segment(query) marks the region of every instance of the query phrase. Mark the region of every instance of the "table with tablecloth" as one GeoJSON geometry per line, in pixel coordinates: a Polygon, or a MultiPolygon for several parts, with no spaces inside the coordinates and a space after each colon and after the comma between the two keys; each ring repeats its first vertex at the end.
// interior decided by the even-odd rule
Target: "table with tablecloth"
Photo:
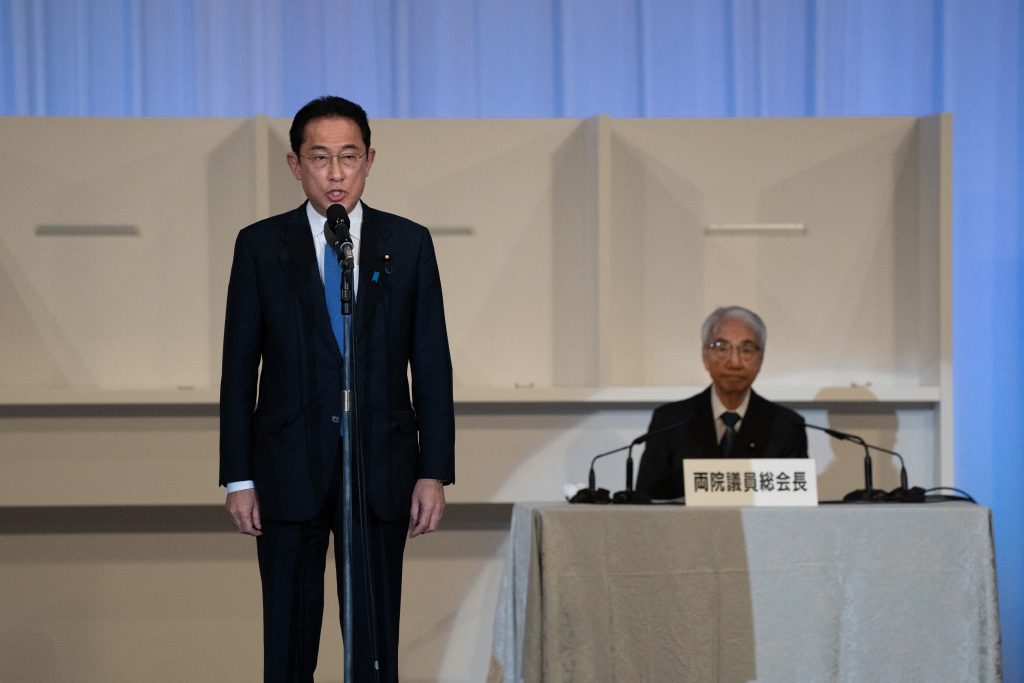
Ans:
{"type": "Polygon", "coordinates": [[[680,506],[521,504],[515,505],[495,621],[490,681],[623,681],[1001,681],[1000,637],[990,510],[964,502],[921,504],[830,505],[802,508],[687,508],[680,506]]]}

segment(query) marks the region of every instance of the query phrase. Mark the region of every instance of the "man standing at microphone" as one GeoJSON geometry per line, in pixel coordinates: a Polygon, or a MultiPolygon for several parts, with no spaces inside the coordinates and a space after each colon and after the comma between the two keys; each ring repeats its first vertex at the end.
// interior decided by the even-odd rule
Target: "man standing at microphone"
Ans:
{"type": "Polygon", "coordinates": [[[341,425],[344,355],[351,352],[356,400],[354,454],[352,568],[353,614],[358,625],[351,648],[356,681],[396,681],[402,565],[405,540],[437,529],[445,507],[443,485],[454,482],[454,417],[452,371],[436,257],[428,230],[412,221],[368,207],[360,200],[375,157],[366,113],[359,105],[339,97],[321,97],[305,105],[293,118],[287,163],[308,199],[301,207],[244,228],[237,237],[227,296],[220,407],[220,483],[228,488],[226,507],[239,532],[256,537],[263,596],[265,681],[312,681],[317,659],[324,598],[324,574],[329,536],[334,532],[339,593],[341,599],[341,425]],[[340,310],[335,254],[325,239],[325,217],[331,204],[341,204],[348,214],[355,261],[352,350],[331,326],[340,310]]]}
{"type": "Polygon", "coordinates": [[[712,379],[712,385],[692,398],[661,406],[654,411],[648,431],[663,430],[649,439],[640,464],[636,489],[654,499],[682,498],[684,491],[683,460],[689,458],[780,458],[809,456],[803,418],[792,410],[764,399],[751,388],[761,368],[767,336],[765,323],[756,313],[740,306],[717,307],[705,320],[701,330],[703,364],[712,379]]]}

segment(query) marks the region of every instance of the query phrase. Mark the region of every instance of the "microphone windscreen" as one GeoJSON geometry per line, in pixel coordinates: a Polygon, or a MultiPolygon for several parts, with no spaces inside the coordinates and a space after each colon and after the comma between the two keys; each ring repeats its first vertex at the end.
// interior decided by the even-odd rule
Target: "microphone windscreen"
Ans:
{"type": "Polygon", "coordinates": [[[328,221],[332,226],[340,224],[347,223],[348,219],[348,215],[344,206],[340,204],[332,204],[327,208],[326,215],[328,221]]]}

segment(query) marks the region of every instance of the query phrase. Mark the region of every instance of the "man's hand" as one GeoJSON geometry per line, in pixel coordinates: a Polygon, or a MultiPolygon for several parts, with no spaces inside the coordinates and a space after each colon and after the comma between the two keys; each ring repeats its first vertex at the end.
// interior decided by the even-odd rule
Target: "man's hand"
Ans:
{"type": "Polygon", "coordinates": [[[262,535],[259,507],[255,489],[251,488],[234,492],[227,495],[225,506],[235,526],[241,533],[253,536],[258,536],[262,535]]]}
{"type": "Polygon", "coordinates": [[[443,485],[437,479],[420,479],[416,482],[412,497],[409,538],[413,538],[421,534],[433,532],[438,529],[444,512],[445,504],[443,485]]]}

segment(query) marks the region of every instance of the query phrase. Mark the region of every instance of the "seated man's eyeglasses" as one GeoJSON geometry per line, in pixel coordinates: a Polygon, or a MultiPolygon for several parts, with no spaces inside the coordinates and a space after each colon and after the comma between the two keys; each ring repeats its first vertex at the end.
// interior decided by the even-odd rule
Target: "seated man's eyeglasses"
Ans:
{"type": "Polygon", "coordinates": [[[751,361],[758,357],[761,351],[759,346],[751,342],[745,342],[736,347],[728,341],[720,340],[716,340],[706,347],[716,360],[722,361],[730,357],[735,349],[741,360],[745,362],[751,361]]]}

